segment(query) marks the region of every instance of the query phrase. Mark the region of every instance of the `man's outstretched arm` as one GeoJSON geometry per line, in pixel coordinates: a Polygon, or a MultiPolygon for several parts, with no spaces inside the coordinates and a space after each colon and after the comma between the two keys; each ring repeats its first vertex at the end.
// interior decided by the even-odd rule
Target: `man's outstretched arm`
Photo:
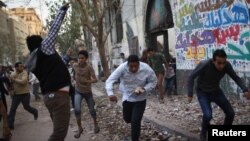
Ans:
{"type": "Polygon", "coordinates": [[[55,53],[55,45],[58,32],[61,26],[62,22],[64,18],[68,8],[69,8],[69,3],[64,4],[60,9],[59,12],[53,22],[50,29],[47,37],[42,41],[42,45],[41,48],[42,52],[48,55],[51,55],[55,53]]]}

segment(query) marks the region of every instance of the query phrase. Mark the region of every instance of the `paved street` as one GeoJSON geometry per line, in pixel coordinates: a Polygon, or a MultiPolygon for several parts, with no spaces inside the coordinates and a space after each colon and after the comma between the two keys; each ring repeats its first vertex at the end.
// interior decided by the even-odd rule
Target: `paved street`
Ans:
{"type": "MultiPolygon", "coordinates": [[[[12,135],[13,133],[12,140],[13,141],[43,141],[47,140],[52,131],[52,124],[48,111],[44,105],[43,101],[39,102],[35,102],[33,98],[32,100],[32,104],[31,105],[35,107],[39,110],[39,117],[37,121],[34,120],[32,115],[25,111],[21,105],[19,107],[17,111],[15,123],[15,130],[13,130],[12,135]]],[[[67,141],[76,141],[78,140],[73,137],[74,135],[74,131],[76,131],[76,123],[74,119],[74,115],[72,112],[71,116],[70,125],[66,140],[67,141]]],[[[96,137],[96,139],[99,140],[97,137],[99,137],[99,135],[101,140],[101,134],[97,134],[95,135],[89,131],[88,130],[87,126],[83,123],[84,126],[86,126],[87,131],[82,138],[83,139],[87,141],[93,137],[96,137]]]]}

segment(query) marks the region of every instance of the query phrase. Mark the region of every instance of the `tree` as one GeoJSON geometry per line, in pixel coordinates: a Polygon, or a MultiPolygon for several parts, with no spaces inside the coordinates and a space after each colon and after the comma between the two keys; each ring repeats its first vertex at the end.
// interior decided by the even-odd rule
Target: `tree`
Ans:
{"type": "MultiPolygon", "coordinates": [[[[70,10],[65,17],[64,22],[62,25],[58,34],[59,34],[57,41],[58,41],[60,47],[59,50],[63,53],[65,53],[69,47],[75,47],[75,40],[80,38],[81,37],[80,30],[81,23],[76,21],[75,19],[77,19],[76,14],[73,13],[72,10],[68,9],[70,10]]],[[[51,1],[50,3],[46,3],[46,4],[49,8],[49,12],[50,14],[47,20],[46,21],[48,29],[54,20],[59,8],[62,4],[66,2],[63,0],[59,0],[59,2],[57,1],[58,2],[51,1]]],[[[76,48],[75,49],[76,51],[76,48]]]]}
{"type": "Polygon", "coordinates": [[[86,29],[92,34],[94,38],[99,52],[102,67],[103,69],[105,79],[109,76],[110,72],[108,62],[106,56],[106,51],[105,44],[110,33],[112,29],[117,17],[120,13],[122,5],[119,0],[77,0],[81,8],[81,15],[82,13],[81,20],[82,26],[86,29]],[[109,15],[112,8],[116,9],[114,14],[115,15],[111,17],[106,15],[109,15]]]}

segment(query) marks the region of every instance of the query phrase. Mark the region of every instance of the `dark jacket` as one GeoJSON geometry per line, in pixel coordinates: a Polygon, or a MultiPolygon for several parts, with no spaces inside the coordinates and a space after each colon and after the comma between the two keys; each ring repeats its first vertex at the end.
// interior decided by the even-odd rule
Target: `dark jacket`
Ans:
{"type": "Polygon", "coordinates": [[[54,92],[61,88],[66,87],[64,86],[69,86],[71,81],[70,76],[70,75],[67,68],[62,59],[56,51],[56,53],[51,55],[47,55],[42,52],[40,48],[39,47],[37,54],[37,58],[36,67],[34,71],[32,72],[35,74],[39,81],[40,82],[41,90],[43,94],[46,94],[50,92],[54,92]]]}

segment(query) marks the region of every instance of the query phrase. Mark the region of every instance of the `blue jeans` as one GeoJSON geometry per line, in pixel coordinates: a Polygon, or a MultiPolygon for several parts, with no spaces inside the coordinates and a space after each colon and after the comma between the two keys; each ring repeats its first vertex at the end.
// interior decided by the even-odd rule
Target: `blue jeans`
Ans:
{"type": "Polygon", "coordinates": [[[202,127],[201,134],[205,135],[207,133],[208,127],[212,118],[212,111],[211,102],[213,102],[215,103],[223,110],[225,114],[224,125],[232,125],[234,119],[235,113],[231,105],[225,96],[222,90],[220,89],[217,90],[212,92],[203,92],[202,90],[198,89],[197,90],[197,95],[199,103],[201,107],[203,113],[203,117],[201,127],[202,127]]]}
{"type": "Polygon", "coordinates": [[[96,117],[96,111],[94,107],[95,105],[95,101],[94,101],[92,93],[81,93],[75,90],[74,102],[75,106],[75,114],[76,118],[81,118],[81,104],[83,97],[86,100],[89,110],[90,113],[93,118],[96,117]]]}
{"type": "Polygon", "coordinates": [[[13,95],[11,106],[8,118],[8,121],[9,127],[13,129],[14,127],[14,123],[15,119],[16,111],[20,103],[22,103],[23,106],[25,110],[34,115],[34,117],[37,113],[38,115],[38,110],[30,106],[30,94],[29,93],[23,94],[13,95]]]}
{"type": "Polygon", "coordinates": [[[141,122],[146,105],[146,100],[142,101],[136,102],[132,102],[124,101],[122,105],[123,105],[123,117],[126,123],[131,123],[131,133],[132,141],[139,141],[141,126],[141,122]]]}

